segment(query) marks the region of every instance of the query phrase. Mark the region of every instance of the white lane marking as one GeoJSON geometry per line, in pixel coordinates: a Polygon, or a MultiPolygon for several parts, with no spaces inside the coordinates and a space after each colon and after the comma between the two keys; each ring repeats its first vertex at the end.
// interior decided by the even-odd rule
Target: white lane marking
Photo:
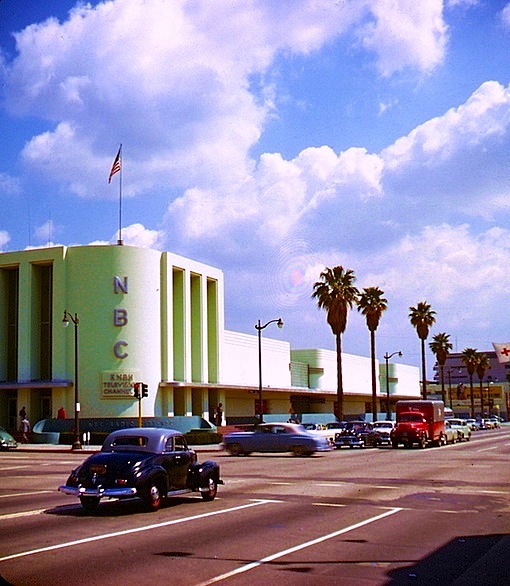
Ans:
{"type": "Polygon", "coordinates": [[[37,510],[27,511],[21,512],[2,515],[0,516],[0,520],[10,519],[29,516],[37,515],[45,512],[48,509],[41,509],[37,510]]]}
{"type": "Polygon", "coordinates": [[[39,553],[47,552],[101,540],[132,534],[187,522],[237,511],[266,504],[283,502],[282,501],[265,499],[257,499],[250,503],[230,508],[173,520],[146,526],[100,535],[90,537],[36,549],[0,557],[0,562],[6,561],[39,553]]]}
{"type": "Polygon", "coordinates": [[[479,453],[494,450],[498,449],[498,446],[492,446],[490,447],[477,449],[476,452],[479,453]]]}
{"type": "Polygon", "coordinates": [[[12,470],[17,469],[28,468],[31,466],[28,464],[24,465],[20,465],[0,467],[0,471],[12,470]]]}
{"type": "MultiPolygon", "coordinates": [[[[334,483],[317,483],[316,486],[325,487],[333,487],[348,486],[352,486],[354,483],[346,482],[336,482],[334,483]]],[[[367,484],[365,485],[361,485],[369,488],[384,489],[395,489],[402,488],[399,486],[391,486],[381,485],[367,484]]],[[[361,486],[360,484],[355,486],[361,486]]]]}
{"type": "MultiPolygon", "coordinates": [[[[38,490],[40,491],[36,491],[21,493],[17,493],[0,495],[0,498],[9,498],[23,496],[30,496],[42,494],[47,493],[53,493],[56,491],[52,490],[38,490]]],[[[2,518],[1,515],[0,518],[2,518]]]]}
{"type": "Polygon", "coordinates": [[[401,508],[393,508],[383,513],[352,525],[310,541],[295,546],[268,556],[260,560],[251,563],[203,582],[195,586],[208,586],[226,579],[246,572],[258,567],[264,563],[268,563],[285,556],[296,552],[311,546],[316,545],[333,538],[364,526],[394,514],[402,510],[401,508]]]}
{"type": "Polygon", "coordinates": [[[316,502],[318,503],[311,503],[315,506],[334,507],[344,507],[348,506],[346,504],[328,503],[320,503],[316,502]]]}

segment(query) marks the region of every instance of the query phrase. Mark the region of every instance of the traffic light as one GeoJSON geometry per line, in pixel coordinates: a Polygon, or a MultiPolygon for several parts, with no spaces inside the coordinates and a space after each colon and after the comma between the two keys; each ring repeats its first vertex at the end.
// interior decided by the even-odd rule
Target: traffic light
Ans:
{"type": "Polygon", "coordinates": [[[134,383],[133,388],[133,394],[135,398],[139,399],[140,397],[140,387],[141,383],[134,383]]]}
{"type": "Polygon", "coordinates": [[[142,397],[147,397],[148,395],[148,385],[144,383],[141,384],[142,390],[142,397]]]}

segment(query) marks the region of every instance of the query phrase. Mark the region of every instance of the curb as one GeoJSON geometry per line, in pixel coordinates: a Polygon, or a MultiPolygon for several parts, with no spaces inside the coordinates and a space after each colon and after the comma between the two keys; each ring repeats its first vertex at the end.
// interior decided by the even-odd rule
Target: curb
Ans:
{"type": "MultiPolygon", "coordinates": [[[[100,445],[92,446],[85,446],[81,449],[77,450],[73,450],[71,446],[65,445],[39,444],[18,444],[17,448],[8,450],[11,451],[29,453],[67,453],[92,454],[100,451],[101,447],[100,445]]],[[[222,450],[221,444],[208,444],[204,445],[189,446],[197,453],[210,452],[218,452],[222,450]]]]}

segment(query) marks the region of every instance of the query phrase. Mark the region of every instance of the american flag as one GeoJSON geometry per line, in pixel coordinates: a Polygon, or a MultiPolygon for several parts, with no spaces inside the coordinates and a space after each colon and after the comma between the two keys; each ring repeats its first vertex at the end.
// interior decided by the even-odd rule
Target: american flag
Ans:
{"type": "Polygon", "coordinates": [[[121,155],[122,145],[120,145],[118,152],[113,162],[109,176],[108,183],[110,183],[113,176],[114,175],[121,170],[121,155]]]}

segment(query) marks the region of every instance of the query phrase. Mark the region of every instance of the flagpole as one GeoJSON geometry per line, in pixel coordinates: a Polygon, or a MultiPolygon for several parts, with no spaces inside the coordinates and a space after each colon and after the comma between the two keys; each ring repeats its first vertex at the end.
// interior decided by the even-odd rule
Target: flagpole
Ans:
{"type": "Polygon", "coordinates": [[[122,144],[121,142],[119,151],[120,153],[120,164],[119,187],[119,229],[118,236],[117,245],[123,245],[122,236],[122,171],[122,144]]]}

